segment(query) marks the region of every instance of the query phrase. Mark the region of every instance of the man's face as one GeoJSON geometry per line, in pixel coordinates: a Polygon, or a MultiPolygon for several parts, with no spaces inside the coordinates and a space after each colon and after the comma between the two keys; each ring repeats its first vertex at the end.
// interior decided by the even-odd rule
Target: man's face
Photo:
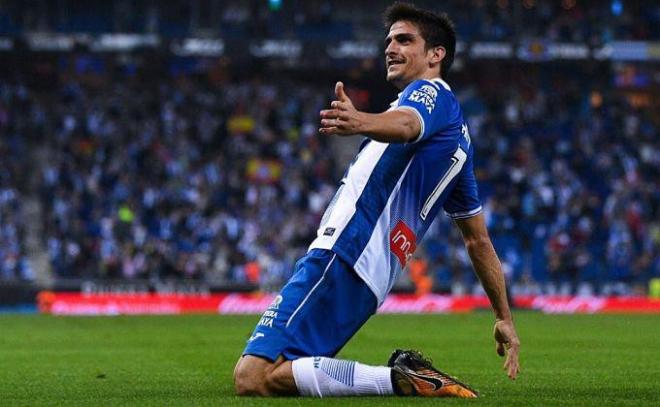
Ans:
{"type": "MultiPolygon", "coordinates": [[[[385,50],[387,74],[386,78],[396,86],[401,89],[413,81],[420,78],[428,76],[432,54],[431,50],[425,51],[425,41],[421,35],[417,26],[410,22],[406,21],[397,21],[391,26],[385,41],[386,48],[385,50]]],[[[437,73],[429,77],[437,76],[437,73]]]]}

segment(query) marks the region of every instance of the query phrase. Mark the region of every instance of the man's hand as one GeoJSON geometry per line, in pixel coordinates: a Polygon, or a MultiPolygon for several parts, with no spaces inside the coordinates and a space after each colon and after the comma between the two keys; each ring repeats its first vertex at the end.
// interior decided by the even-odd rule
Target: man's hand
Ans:
{"type": "Polygon", "coordinates": [[[344,86],[342,82],[337,82],[335,88],[335,92],[337,99],[331,103],[331,109],[323,110],[320,112],[321,122],[321,127],[318,132],[325,135],[335,135],[346,136],[358,134],[363,130],[363,125],[365,118],[365,114],[356,110],[351,100],[346,94],[344,90],[344,86]]]}
{"type": "Polygon", "coordinates": [[[327,135],[349,136],[359,134],[366,136],[376,141],[387,143],[405,143],[411,141],[420,135],[422,123],[416,114],[407,109],[397,109],[375,114],[358,111],[344,91],[344,86],[342,82],[336,82],[335,91],[337,99],[331,103],[331,109],[320,111],[321,123],[320,134],[327,135]]]}
{"type": "Polygon", "coordinates": [[[494,336],[496,343],[496,351],[501,356],[506,356],[504,364],[504,369],[507,370],[507,374],[511,379],[515,380],[520,370],[519,365],[519,355],[520,341],[518,337],[514,326],[512,320],[508,319],[509,320],[496,320],[494,328],[494,336]]]}

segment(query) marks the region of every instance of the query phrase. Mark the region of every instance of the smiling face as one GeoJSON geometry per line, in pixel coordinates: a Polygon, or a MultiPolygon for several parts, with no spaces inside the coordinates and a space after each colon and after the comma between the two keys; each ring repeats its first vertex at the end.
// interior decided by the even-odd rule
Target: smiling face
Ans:
{"type": "Polygon", "coordinates": [[[409,21],[397,21],[391,26],[385,41],[386,48],[385,50],[387,74],[387,80],[402,89],[414,80],[421,79],[431,79],[439,76],[439,65],[445,54],[444,47],[437,47],[426,50],[426,43],[417,26],[409,21]]]}

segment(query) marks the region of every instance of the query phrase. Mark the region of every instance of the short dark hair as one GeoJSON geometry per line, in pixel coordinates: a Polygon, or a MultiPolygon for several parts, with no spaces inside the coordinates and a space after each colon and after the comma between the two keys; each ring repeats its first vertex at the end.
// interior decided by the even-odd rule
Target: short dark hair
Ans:
{"type": "Polygon", "coordinates": [[[441,77],[445,79],[453,63],[456,45],[456,31],[453,23],[446,13],[438,13],[418,8],[412,4],[397,2],[387,8],[384,15],[385,28],[389,30],[394,23],[398,21],[407,21],[412,23],[417,26],[423,39],[425,40],[425,49],[428,50],[435,47],[441,46],[445,48],[446,54],[441,63],[441,77]]]}

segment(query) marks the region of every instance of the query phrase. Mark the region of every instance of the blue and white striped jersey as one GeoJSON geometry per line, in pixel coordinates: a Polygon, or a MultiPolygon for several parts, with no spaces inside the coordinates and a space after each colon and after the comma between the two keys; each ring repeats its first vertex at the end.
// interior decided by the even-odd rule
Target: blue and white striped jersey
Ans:
{"type": "Polygon", "coordinates": [[[411,143],[385,143],[365,139],[341,182],[340,186],[325,212],[315,239],[309,249],[317,248],[332,250],[344,261],[350,264],[375,294],[381,304],[441,207],[452,218],[470,217],[479,213],[481,209],[473,167],[473,151],[467,125],[463,118],[460,106],[448,85],[439,78],[431,80],[418,80],[408,85],[389,109],[409,109],[419,117],[421,125],[420,135],[411,143]]]}

